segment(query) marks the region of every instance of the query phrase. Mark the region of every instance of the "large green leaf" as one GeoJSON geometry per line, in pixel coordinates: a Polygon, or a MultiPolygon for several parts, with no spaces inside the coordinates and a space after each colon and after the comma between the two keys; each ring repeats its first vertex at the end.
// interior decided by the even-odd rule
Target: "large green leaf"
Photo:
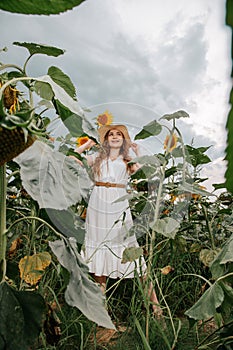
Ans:
{"type": "Polygon", "coordinates": [[[135,140],[149,138],[147,137],[158,135],[162,130],[162,126],[155,120],[154,120],[148,124],[142,127],[144,128],[135,136],[135,140]]]}
{"type": "Polygon", "coordinates": [[[59,152],[54,150],[44,143],[40,141],[35,141],[34,144],[25,151],[15,158],[15,160],[20,166],[20,173],[23,186],[35,201],[36,200],[41,208],[51,208],[61,210],[65,209],[87,197],[92,183],[84,167],[83,167],[74,160],[66,156],[59,152]]]}
{"type": "Polygon", "coordinates": [[[57,67],[53,66],[51,66],[48,70],[48,74],[54,81],[55,82],[65,90],[72,98],[76,99],[76,89],[72,82],[70,78],[57,67]]]}
{"type": "Polygon", "coordinates": [[[164,119],[169,121],[172,120],[176,119],[185,118],[189,117],[189,114],[186,112],[182,110],[180,110],[171,114],[167,114],[163,115],[160,119],[164,119]]]}
{"type": "Polygon", "coordinates": [[[51,86],[47,83],[39,81],[35,81],[34,86],[35,92],[42,98],[48,101],[51,101],[54,96],[53,90],[52,90],[51,86]]]}
{"type": "Polygon", "coordinates": [[[227,140],[226,155],[225,159],[227,160],[227,169],[225,173],[225,177],[226,179],[225,183],[226,187],[229,192],[233,193],[233,183],[232,179],[233,169],[233,109],[232,107],[229,113],[226,125],[228,131],[227,140]]]}
{"type": "Polygon", "coordinates": [[[43,15],[58,14],[74,8],[86,0],[42,0],[38,1],[24,0],[11,0],[9,1],[0,1],[0,9],[6,11],[15,13],[43,15]]]}
{"type": "Polygon", "coordinates": [[[233,1],[231,0],[227,0],[226,3],[226,24],[231,25],[229,26],[233,27],[233,1]]]}
{"type": "Polygon", "coordinates": [[[88,268],[83,261],[81,256],[77,250],[77,244],[74,238],[70,238],[66,243],[62,240],[58,240],[54,242],[48,242],[53,252],[57,257],[61,265],[69,271],[70,275],[70,279],[65,294],[65,300],[70,305],[78,308],[86,317],[100,326],[112,329],[116,329],[115,328],[108,314],[104,305],[105,299],[100,289],[88,276],[88,268]]]}
{"type": "Polygon", "coordinates": [[[224,245],[220,254],[219,253],[220,264],[226,264],[230,262],[233,262],[233,235],[231,235],[231,236],[228,240],[224,245]]]}
{"type": "Polygon", "coordinates": [[[198,194],[204,196],[214,196],[214,194],[205,190],[201,189],[201,187],[197,184],[196,183],[190,184],[186,182],[179,184],[177,189],[182,193],[183,192],[189,192],[191,194],[198,194]]]}
{"type": "Polygon", "coordinates": [[[226,273],[227,269],[226,264],[228,263],[232,263],[233,261],[233,235],[231,235],[231,236],[224,245],[222,249],[218,255],[216,257],[210,266],[210,268],[212,275],[213,278],[216,279],[220,277],[226,273]]]}
{"type": "Polygon", "coordinates": [[[141,247],[128,247],[130,248],[125,248],[123,252],[122,259],[121,263],[123,264],[128,262],[132,262],[141,257],[142,257],[143,253],[143,248],[141,247]]]}
{"type": "Polygon", "coordinates": [[[196,167],[199,165],[206,164],[212,161],[210,159],[207,155],[203,154],[211,147],[203,147],[195,148],[191,146],[187,145],[185,146],[186,160],[194,166],[192,167],[196,167]]]}
{"type": "Polygon", "coordinates": [[[228,284],[222,281],[218,283],[221,285],[221,286],[224,292],[224,301],[222,305],[221,306],[221,310],[223,309],[226,313],[227,314],[232,307],[233,303],[233,291],[232,287],[228,284]]]}
{"type": "Polygon", "coordinates": [[[53,209],[49,208],[51,209],[46,209],[46,212],[53,225],[56,227],[59,232],[63,233],[65,237],[75,237],[75,238],[79,244],[83,244],[84,240],[85,232],[84,222],[70,207],[66,210],[59,210],[53,209]]]}
{"type": "MultiPolygon", "coordinates": [[[[230,93],[230,100],[231,108],[229,112],[227,120],[226,127],[228,131],[227,140],[227,146],[225,151],[226,155],[225,159],[227,160],[227,169],[225,173],[226,185],[226,187],[228,191],[233,193],[233,183],[232,179],[233,167],[233,88],[230,93]]],[[[230,26],[233,32],[233,1],[231,0],[227,0],[226,5],[226,24],[230,26]]],[[[232,60],[233,58],[233,52],[231,51],[232,60]]],[[[232,39],[232,43],[233,45],[233,41],[232,39]]]]}
{"type": "Polygon", "coordinates": [[[84,134],[84,131],[82,127],[83,118],[79,115],[70,111],[70,109],[65,106],[58,100],[56,100],[55,103],[56,109],[58,114],[66,127],[69,131],[72,136],[74,137],[78,137],[84,134]]]}
{"type": "Polygon", "coordinates": [[[48,75],[45,75],[35,80],[49,83],[54,93],[55,105],[58,109],[58,105],[61,110],[61,115],[59,116],[63,118],[63,121],[66,120],[66,125],[69,129],[70,133],[74,134],[78,133],[78,136],[80,136],[80,131],[96,139],[98,138],[98,134],[95,127],[88,121],[83,110],[75,100],[59,85],[48,75]],[[79,123],[76,127],[74,122],[79,123]],[[81,127],[81,118],[82,120],[82,130],[81,127]],[[71,118],[71,121],[67,120],[71,118]],[[63,112],[65,115],[64,117],[63,112]]]}
{"type": "Polygon", "coordinates": [[[180,223],[176,220],[171,217],[166,217],[164,218],[155,220],[157,221],[150,226],[152,226],[151,228],[158,233],[159,233],[169,238],[170,238],[174,239],[180,225],[180,223]]]}
{"type": "Polygon", "coordinates": [[[30,54],[30,55],[37,54],[43,54],[56,57],[62,54],[64,54],[65,50],[55,47],[39,44],[35,43],[31,43],[23,42],[24,43],[19,42],[15,42],[12,44],[19,46],[27,48],[30,54]]]}
{"type": "Polygon", "coordinates": [[[214,316],[217,311],[217,308],[220,307],[223,302],[224,298],[224,292],[221,287],[218,283],[214,283],[209,289],[208,288],[202,296],[190,309],[185,312],[185,316],[186,315],[191,318],[197,320],[205,320],[209,319],[214,316]]]}
{"type": "Polygon", "coordinates": [[[159,157],[158,157],[155,155],[145,155],[137,157],[136,157],[130,162],[133,163],[137,162],[140,163],[142,165],[147,164],[153,166],[159,167],[161,164],[159,157]]]}
{"type": "Polygon", "coordinates": [[[17,291],[11,287],[6,282],[0,283],[0,350],[6,349],[11,350],[19,349],[22,350],[28,350],[30,346],[32,346],[41,331],[46,309],[44,299],[37,293],[30,291],[17,291]]]}

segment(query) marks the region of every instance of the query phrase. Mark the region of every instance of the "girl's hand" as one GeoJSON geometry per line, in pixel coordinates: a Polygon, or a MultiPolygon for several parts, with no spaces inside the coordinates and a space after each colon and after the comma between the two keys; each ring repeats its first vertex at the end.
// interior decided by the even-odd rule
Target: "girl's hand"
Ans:
{"type": "Polygon", "coordinates": [[[139,156],[139,147],[137,143],[132,143],[131,146],[131,148],[136,155],[137,156],[139,156]]]}
{"type": "Polygon", "coordinates": [[[96,145],[95,141],[91,140],[93,139],[87,139],[89,140],[82,145],[76,148],[75,151],[76,152],[80,154],[84,152],[84,151],[89,149],[93,147],[95,145],[96,145]]]}
{"type": "Polygon", "coordinates": [[[96,142],[94,140],[90,139],[84,144],[89,148],[92,148],[95,144],[96,146],[96,142]]]}

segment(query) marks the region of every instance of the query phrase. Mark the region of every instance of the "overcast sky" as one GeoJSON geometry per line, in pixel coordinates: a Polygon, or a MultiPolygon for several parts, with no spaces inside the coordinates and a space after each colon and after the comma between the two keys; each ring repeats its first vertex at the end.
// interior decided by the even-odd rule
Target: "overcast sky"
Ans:
{"type": "MultiPolygon", "coordinates": [[[[133,136],[143,125],[168,113],[183,109],[190,115],[189,119],[179,120],[177,124],[187,143],[194,142],[194,146],[212,146],[209,153],[214,162],[202,172],[214,183],[223,181],[225,166],[223,161],[226,138],[225,126],[229,107],[228,103],[231,86],[230,76],[231,70],[231,29],[225,25],[225,1],[221,0],[101,0],[88,0],[71,11],[55,16],[28,16],[0,11],[1,27],[4,32],[1,38],[1,48],[8,46],[8,53],[1,53],[0,62],[23,64],[28,50],[11,45],[14,41],[40,43],[58,47],[66,50],[65,54],[57,58],[39,55],[33,58],[29,66],[29,74],[33,76],[45,75],[49,66],[56,65],[68,74],[76,87],[80,104],[92,110],[87,115],[90,119],[107,109],[114,115],[114,121],[127,123],[133,136]]],[[[146,141],[143,147],[148,147],[146,141]]],[[[149,141],[148,148],[152,147],[149,141]]]]}

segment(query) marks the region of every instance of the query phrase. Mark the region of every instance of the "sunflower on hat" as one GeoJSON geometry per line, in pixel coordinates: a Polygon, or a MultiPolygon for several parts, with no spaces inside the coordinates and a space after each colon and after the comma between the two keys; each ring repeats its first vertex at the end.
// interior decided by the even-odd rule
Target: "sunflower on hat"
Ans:
{"type": "Polygon", "coordinates": [[[112,114],[109,113],[107,109],[106,111],[99,115],[97,117],[96,122],[97,120],[97,125],[100,127],[104,125],[108,125],[112,124],[113,120],[113,118],[112,114]]]}
{"type": "Polygon", "coordinates": [[[124,137],[124,138],[129,146],[131,145],[131,140],[126,126],[124,125],[113,124],[113,115],[108,112],[110,111],[107,110],[101,114],[97,116],[96,121],[97,126],[98,124],[98,131],[100,144],[103,144],[106,134],[112,129],[116,129],[120,131],[124,137]]]}

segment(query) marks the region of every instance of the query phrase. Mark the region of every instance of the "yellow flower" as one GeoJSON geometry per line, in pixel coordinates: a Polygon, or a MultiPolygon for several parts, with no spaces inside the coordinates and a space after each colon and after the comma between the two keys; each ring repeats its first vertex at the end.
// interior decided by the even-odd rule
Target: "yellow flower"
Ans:
{"type": "Polygon", "coordinates": [[[177,141],[178,139],[176,134],[174,132],[171,136],[171,134],[166,136],[166,138],[164,142],[164,149],[168,151],[169,152],[170,152],[174,149],[175,149],[177,145],[177,141]]]}
{"type": "MultiPolygon", "coordinates": [[[[195,201],[201,198],[202,196],[203,195],[199,194],[192,193],[191,196],[195,201]]],[[[202,190],[206,190],[206,187],[204,186],[199,185],[198,188],[202,190]]]]}
{"type": "Polygon", "coordinates": [[[108,125],[112,124],[113,118],[113,117],[107,110],[102,114],[98,115],[97,120],[97,124],[100,126],[104,125],[108,125]]]}
{"type": "Polygon", "coordinates": [[[79,147],[86,143],[89,139],[89,137],[87,136],[82,136],[78,138],[77,137],[76,144],[77,142],[77,147],[79,147]]]}

